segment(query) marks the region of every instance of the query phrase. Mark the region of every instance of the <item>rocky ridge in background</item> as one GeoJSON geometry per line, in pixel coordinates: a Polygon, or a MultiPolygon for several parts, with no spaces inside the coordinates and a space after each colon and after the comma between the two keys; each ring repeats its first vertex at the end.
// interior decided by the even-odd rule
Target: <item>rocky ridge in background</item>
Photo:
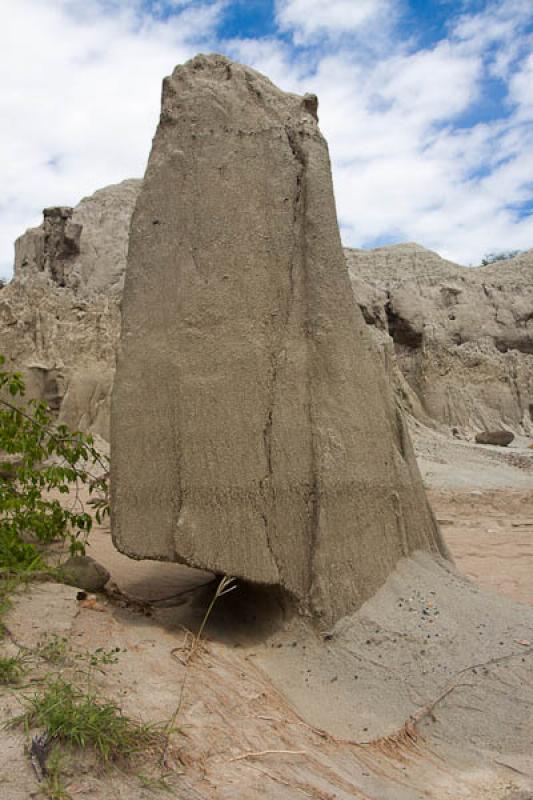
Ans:
{"type": "Polygon", "coordinates": [[[531,434],[533,430],[533,249],[512,259],[477,268],[461,267],[416,244],[403,244],[367,251],[345,250],[355,295],[368,324],[373,327],[385,350],[394,352],[395,363],[427,416],[438,423],[455,428],[465,436],[479,430],[505,427],[517,433],[531,434]]]}
{"type": "MultiPolygon", "coordinates": [[[[482,430],[504,427],[518,434],[533,434],[533,250],[486,267],[465,269],[416,244],[404,244],[369,250],[345,249],[354,294],[383,357],[400,403],[409,414],[427,425],[457,429],[459,435],[470,436],[482,430]]],[[[43,225],[27,231],[16,242],[14,279],[0,293],[0,352],[7,354],[9,366],[24,370],[30,395],[46,398],[65,423],[108,437],[110,396],[120,321],[120,308],[131,216],[142,183],[138,180],[130,180],[95,192],[73,209],[61,207],[45,210],[43,225]]]]}
{"type": "Polygon", "coordinates": [[[27,396],[44,398],[66,424],[108,437],[110,397],[114,370],[115,355],[120,325],[120,303],[124,278],[130,221],[141,181],[130,180],[108,187],[81,201],[76,208],[55,207],[45,210],[43,224],[26,232],[15,243],[14,279],[0,293],[0,352],[6,355],[8,367],[22,370],[27,384],[27,396]]]}

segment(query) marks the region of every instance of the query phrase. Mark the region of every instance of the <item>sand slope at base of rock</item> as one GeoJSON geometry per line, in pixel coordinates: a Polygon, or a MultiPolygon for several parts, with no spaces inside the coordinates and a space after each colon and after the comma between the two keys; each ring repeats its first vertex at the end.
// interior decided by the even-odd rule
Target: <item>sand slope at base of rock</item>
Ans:
{"type": "MultiPolygon", "coordinates": [[[[490,630],[475,631],[470,620],[465,621],[472,640],[459,637],[449,660],[450,672],[438,667],[434,643],[424,644],[424,630],[442,623],[422,621],[420,597],[415,595],[412,613],[398,608],[397,601],[411,589],[413,576],[424,575],[440,603],[452,591],[456,597],[473,590],[424,556],[421,560],[403,562],[380,594],[378,608],[370,602],[355,616],[340,623],[333,639],[326,642],[305,627],[276,635],[273,649],[227,638],[228,609],[212,622],[207,638],[187,667],[174,656],[188,652],[182,625],[197,625],[203,609],[154,609],[152,618],[101,601],[106,610],[101,614],[78,606],[70,588],[48,585],[22,592],[6,621],[12,638],[31,647],[34,639],[28,635],[37,605],[42,619],[49,622],[59,601],[63,608],[60,629],[76,652],[121,647],[120,659],[95,675],[99,696],[115,699],[126,713],[147,721],[165,721],[180,706],[168,759],[180,768],[163,770],[174,797],[183,800],[257,800],[267,797],[290,800],[306,797],[342,800],[523,800],[533,791],[531,727],[531,653],[511,639],[531,627],[532,610],[509,603],[507,628],[500,610],[494,634],[504,637],[501,646],[490,630]],[[341,734],[336,720],[325,719],[324,707],[338,703],[340,672],[354,667],[361,676],[345,701],[353,712],[352,733],[366,719],[359,744],[317,729],[313,724],[320,720],[341,734]],[[321,681],[315,673],[313,701],[294,711],[291,681],[297,667],[295,655],[309,650],[306,669],[325,666],[321,681]],[[403,714],[415,712],[442,696],[440,700],[418,726],[388,738],[373,737],[393,732],[403,721],[403,714]],[[289,702],[264,673],[265,667],[272,676],[280,667],[287,669],[289,702]],[[391,637],[401,638],[398,660],[391,662],[391,637]],[[493,653],[502,661],[468,669],[493,653]],[[426,667],[419,651],[428,648],[426,667]],[[457,687],[444,697],[447,687],[457,687]]],[[[136,766],[134,770],[96,771],[85,758],[75,757],[67,769],[67,785],[76,796],[97,800],[146,800],[154,794],[142,785],[137,773],[159,775],[156,764],[136,766]]],[[[7,730],[0,741],[0,799],[25,800],[37,787],[20,732],[7,730]]],[[[21,710],[11,692],[0,691],[1,719],[21,710]]],[[[459,618],[459,610],[445,616],[439,632],[449,636],[459,618]]],[[[488,598],[480,593],[475,601],[480,605],[488,598]]],[[[493,611],[489,597],[486,613],[493,611]]]]}

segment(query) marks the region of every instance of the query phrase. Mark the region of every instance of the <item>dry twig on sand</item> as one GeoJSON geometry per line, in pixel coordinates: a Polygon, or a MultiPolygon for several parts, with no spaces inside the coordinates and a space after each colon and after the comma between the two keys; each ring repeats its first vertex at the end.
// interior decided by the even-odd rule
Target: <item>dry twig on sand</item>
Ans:
{"type": "Polygon", "coordinates": [[[276,754],[291,755],[306,755],[308,751],[302,750],[287,750],[279,749],[281,750],[271,749],[272,750],[267,750],[252,752],[245,753],[235,757],[229,759],[228,763],[230,763],[250,758],[262,757],[264,756],[276,754]]]}

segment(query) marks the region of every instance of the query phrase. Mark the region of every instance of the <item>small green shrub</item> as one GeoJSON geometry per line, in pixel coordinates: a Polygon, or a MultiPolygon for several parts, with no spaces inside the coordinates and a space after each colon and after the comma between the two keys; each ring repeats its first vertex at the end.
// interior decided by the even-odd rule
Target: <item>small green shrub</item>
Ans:
{"type": "Polygon", "coordinates": [[[3,620],[4,617],[11,607],[11,596],[18,581],[10,578],[0,578],[0,640],[4,638],[6,630],[3,620]]]}
{"type": "Polygon", "coordinates": [[[56,634],[50,634],[43,640],[38,643],[36,654],[37,656],[52,665],[58,665],[65,662],[69,649],[69,642],[66,637],[62,637],[56,634]]]}
{"type": "Polygon", "coordinates": [[[26,671],[24,667],[24,658],[20,655],[12,657],[0,657],[0,685],[6,685],[18,683],[24,675],[26,671]]]}
{"type": "MultiPolygon", "coordinates": [[[[79,503],[73,508],[66,508],[48,493],[54,491],[67,495],[73,487],[88,486],[89,493],[107,497],[108,460],[95,449],[93,438],[78,431],[72,432],[64,425],[56,424],[46,403],[34,399],[24,403],[25,386],[21,374],[4,370],[5,359],[0,355],[0,451],[8,456],[0,456],[0,570],[9,573],[29,572],[44,568],[44,563],[38,545],[46,544],[59,539],[68,540],[71,554],[84,553],[86,539],[92,526],[92,518],[79,503]],[[91,473],[96,466],[100,471],[100,477],[91,473]]],[[[96,500],[95,515],[98,522],[109,512],[108,500],[96,500]]]]}
{"type": "Polygon", "coordinates": [[[34,726],[46,729],[51,740],[61,744],[82,748],[93,747],[101,761],[105,763],[120,760],[128,760],[134,755],[161,745],[163,733],[156,727],[135,721],[124,714],[116,704],[99,700],[93,691],[84,691],[62,678],[48,680],[42,690],[24,699],[26,709],[24,713],[12,720],[11,725],[23,724],[27,730],[34,726]]]}
{"type": "Polygon", "coordinates": [[[55,747],[52,751],[47,759],[46,768],[46,774],[40,786],[40,794],[48,800],[72,800],[72,796],[68,791],[65,785],[63,775],[63,769],[64,755],[59,748],[55,747]]]}
{"type": "Polygon", "coordinates": [[[137,773],[137,777],[142,787],[143,788],[149,791],[156,792],[166,792],[172,794],[173,790],[171,785],[167,781],[168,778],[172,778],[177,773],[173,772],[164,773],[159,775],[152,775],[141,772],[137,773]]]}

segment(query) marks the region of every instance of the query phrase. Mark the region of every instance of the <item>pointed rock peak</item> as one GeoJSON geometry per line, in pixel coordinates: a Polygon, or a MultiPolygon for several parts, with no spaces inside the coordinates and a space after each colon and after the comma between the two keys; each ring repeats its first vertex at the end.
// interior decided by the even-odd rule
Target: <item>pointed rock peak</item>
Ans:
{"type": "Polygon", "coordinates": [[[353,297],[338,230],[327,145],[316,124],[317,99],[284,93],[258,72],[222,57],[202,55],[177,68],[164,82],[161,119],[133,217],[122,311],[123,323],[112,409],[113,533],[117,548],[135,557],[177,561],[258,584],[278,586],[299,612],[329,623],[361,605],[383,583],[400,558],[417,549],[442,551],[442,542],[428,506],[407,433],[353,297]]]}

